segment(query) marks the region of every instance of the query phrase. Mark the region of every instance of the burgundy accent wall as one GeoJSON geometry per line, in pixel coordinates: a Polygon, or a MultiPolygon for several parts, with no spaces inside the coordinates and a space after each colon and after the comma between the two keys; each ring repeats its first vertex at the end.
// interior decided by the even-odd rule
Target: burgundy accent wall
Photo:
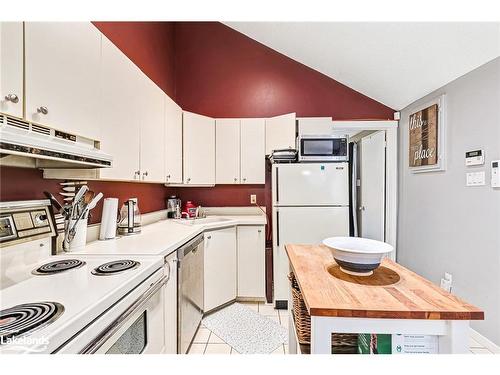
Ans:
{"type": "Polygon", "coordinates": [[[94,25],[108,38],[126,55],[152,80],[166,93],[175,100],[175,80],[174,57],[174,22],[93,22],[94,25]]]}
{"type": "MultiPolygon", "coordinates": [[[[393,110],[259,43],[220,23],[214,22],[92,22],[102,32],[165,92],[187,110],[215,117],[262,117],[294,112],[299,116],[331,116],[335,119],[393,119],[393,110]]],[[[271,209],[271,183],[268,165],[265,185],[222,185],[211,188],[166,188],[161,184],[151,184],[89,181],[90,188],[97,192],[102,191],[105,197],[118,197],[122,201],[131,197],[138,197],[141,211],[145,213],[165,208],[165,198],[171,194],[178,194],[184,201],[189,199],[204,206],[249,206],[249,194],[256,194],[259,204],[271,209]]],[[[31,169],[0,167],[0,201],[44,198],[43,191],[47,190],[56,195],[60,189],[59,180],[43,180],[41,171],[31,169]]],[[[102,202],[93,212],[92,222],[100,221],[102,202]]]]}
{"type": "MultiPolygon", "coordinates": [[[[36,169],[7,167],[0,167],[0,201],[8,201],[42,199],[47,199],[42,191],[50,191],[62,204],[64,197],[59,195],[62,187],[58,184],[64,180],[43,179],[42,175],[42,171],[36,169]]],[[[137,197],[139,206],[141,213],[145,213],[160,210],[166,207],[166,199],[170,191],[160,184],[118,182],[90,181],[89,179],[88,184],[89,188],[97,193],[102,192],[103,198],[110,197],[119,198],[119,208],[126,199],[133,197],[137,197]]],[[[92,215],[90,223],[95,223],[100,222],[102,211],[103,200],[101,200],[96,207],[91,212],[92,215]]]]}
{"type": "Polygon", "coordinates": [[[298,116],[330,116],[336,119],[393,119],[393,110],[308,67],[293,60],[218,22],[181,22],[175,24],[175,34],[176,100],[183,109],[214,117],[264,117],[296,112],[298,116]]]}

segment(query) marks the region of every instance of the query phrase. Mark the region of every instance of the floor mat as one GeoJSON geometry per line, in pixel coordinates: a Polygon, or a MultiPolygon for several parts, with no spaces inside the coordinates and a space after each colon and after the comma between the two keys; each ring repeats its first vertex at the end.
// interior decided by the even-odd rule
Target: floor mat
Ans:
{"type": "Polygon", "coordinates": [[[235,303],[207,316],[203,320],[203,324],[210,330],[231,346],[241,354],[269,354],[286,342],[288,337],[287,330],[278,323],[270,319],[239,303],[235,303]]]}

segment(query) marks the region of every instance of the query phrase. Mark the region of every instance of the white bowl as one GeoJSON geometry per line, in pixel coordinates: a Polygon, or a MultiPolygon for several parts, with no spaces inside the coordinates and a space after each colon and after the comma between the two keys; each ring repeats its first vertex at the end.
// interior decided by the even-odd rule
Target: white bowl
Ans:
{"type": "Polygon", "coordinates": [[[324,245],[331,249],[334,258],[337,263],[344,272],[355,275],[368,276],[373,274],[373,270],[379,267],[381,261],[385,255],[393,251],[393,246],[384,242],[358,237],[330,237],[322,241],[324,245]]]}

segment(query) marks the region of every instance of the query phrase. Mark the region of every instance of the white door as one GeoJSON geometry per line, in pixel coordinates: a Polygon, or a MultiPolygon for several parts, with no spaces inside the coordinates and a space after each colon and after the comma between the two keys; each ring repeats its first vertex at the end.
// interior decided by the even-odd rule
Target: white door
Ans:
{"type": "Polygon", "coordinates": [[[284,206],[339,205],[341,206],[349,204],[348,163],[297,163],[295,164],[277,164],[273,165],[272,178],[273,176],[273,205],[284,206]]]}
{"type": "Polygon", "coordinates": [[[237,275],[238,279],[237,286],[237,293],[238,297],[254,298],[265,299],[265,226],[237,226],[237,275]]]}
{"type": "Polygon", "coordinates": [[[23,22],[0,22],[0,112],[21,118],[23,117],[23,29],[23,22]]]}
{"type": "Polygon", "coordinates": [[[165,138],[165,109],[164,92],[153,82],[141,72],[139,109],[140,113],[140,169],[142,181],[159,182],[165,182],[165,159],[164,152],[165,148],[164,144],[165,138]]]}
{"type": "Polygon", "coordinates": [[[282,149],[296,149],[296,113],[291,113],[265,119],[265,134],[266,142],[265,151],[266,155],[272,154],[273,150],[282,149]]]}
{"type": "Polygon", "coordinates": [[[265,119],[241,119],[241,127],[240,131],[241,135],[241,182],[245,184],[265,184],[265,119]]]}
{"type": "Polygon", "coordinates": [[[280,207],[278,208],[273,208],[273,261],[274,283],[274,300],[288,300],[288,282],[287,275],[289,271],[289,264],[285,249],[285,244],[320,244],[323,239],[334,236],[349,236],[349,207],[280,207]]]}
{"type": "Polygon", "coordinates": [[[237,280],[236,272],[237,268],[236,233],[236,228],[233,227],[206,232],[204,234],[204,311],[205,313],[236,298],[237,280]]]}
{"type": "Polygon", "coordinates": [[[361,139],[360,173],[361,187],[360,185],[361,197],[361,201],[359,207],[361,225],[360,232],[362,237],[381,241],[385,241],[385,140],[385,131],[379,131],[361,139]]]}
{"type": "Polygon", "coordinates": [[[182,109],[167,95],[165,95],[165,174],[167,183],[182,183],[182,109]]]}
{"type": "Polygon", "coordinates": [[[169,272],[169,280],[164,289],[164,298],[165,307],[164,311],[165,317],[165,354],[177,354],[177,255],[175,251],[174,253],[167,257],[165,266],[166,272],[169,272]]]}
{"type": "Polygon", "coordinates": [[[113,156],[113,167],[100,170],[100,178],[116,180],[130,180],[139,179],[140,129],[140,109],[138,104],[140,93],[140,70],[111,42],[103,36],[101,76],[102,89],[100,102],[101,124],[100,138],[101,142],[101,149],[113,156]]]}
{"type": "Polygon", "coordinates": [[[211,185],[215,184],[215,119],[189,112],[183,112],[183,150],[184,184],[206,184],[211,185]]]}
{"type": "MultiPolygon", "coordinates": [[[[99,132],[99,93],[100,89],[99,74],[101,59],[101,34],[96,27],[89,22],[26,22],[25,27],[25,72],[26,118],[31,121],[53,127],[60,130],[98,140],[99,132]]],[[[123,111],[129,109],[124,106],[123,111]]]]}
{"type": "Polygon", "coordinates": [[[216,119],[216,184],[240,184],[240,119],[216,119]]]}

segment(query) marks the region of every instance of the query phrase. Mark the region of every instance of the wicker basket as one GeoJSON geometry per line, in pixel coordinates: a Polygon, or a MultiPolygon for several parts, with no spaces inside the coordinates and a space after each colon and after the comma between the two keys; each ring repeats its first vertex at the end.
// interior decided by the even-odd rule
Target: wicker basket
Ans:
{"type": "MultiPolygon", "coordinates": [[[[303,298],[297,281],[293,273],[289,273],[288,278],[291,284],[292,297],[293,301],[293,307],[292,312],[296,330],[298,341],[303,352],[310,352],[311,323],[311,319],[303,298]]],[[[339,354],[356,354],[358,351],[358,334],[332,333],[332,353],[339,354]]]]}

